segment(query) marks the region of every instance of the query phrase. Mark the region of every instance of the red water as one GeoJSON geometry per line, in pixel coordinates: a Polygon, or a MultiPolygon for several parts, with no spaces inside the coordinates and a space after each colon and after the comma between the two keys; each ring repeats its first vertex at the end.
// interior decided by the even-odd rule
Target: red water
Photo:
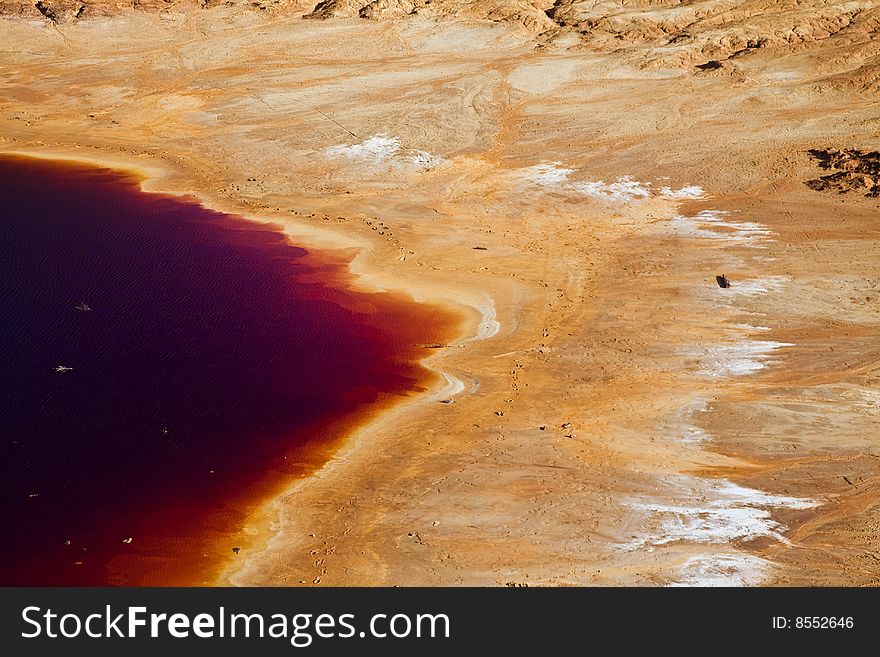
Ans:
{"type": "Polygon", "coordinates": [[[438,308],[416,303],[406,296],[353,290],[346,265],[352,254],[318,254],[290,244],[279,230],[206,209],[190,200],[142,192],[137,181],[121,173],[84,165],[0,156],[0,446],[0,523],[0,585],[190,584],[206,583],[229,558],[247,558],[232,552],[249,511],[287,483],[322,464],[349,427],[399,399],[422,391],[432,376],[417,363],[427,354],[424,344],[442,342],[457,329],[457,318],[438,308]]]}

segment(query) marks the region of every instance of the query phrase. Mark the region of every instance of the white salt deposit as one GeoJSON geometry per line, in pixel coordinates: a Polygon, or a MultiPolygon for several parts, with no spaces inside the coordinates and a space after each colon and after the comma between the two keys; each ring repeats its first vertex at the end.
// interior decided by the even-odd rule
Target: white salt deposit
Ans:
{"type": "MultiPolygon", "coordinates": [[[[642,182],[635,180],[630,176],[620,176],[612,182],[598,181],[571,181],[571,176],[577,172],[573,169],[562,166],[560,162],[552,162],[539,164],[519,170],[517,175],[529,185],[538,187],[547,192],[563,193],[575,196],[586,196],[610,203],[629,203],[637,200],[646,199],[654,195],[650,182],[642,182]]],[[[690,199],[703,198],[703,189],[690,185],[677,190],[664,186],[658,194],[666,198],[690,199]]]]}
{"type": "Polygon", "coordinates": [[[696,356],[700,369],[696,372],[700,375],[715,378],[730,376],[740,376],[754,373],[777,361],[772,356],[774,351],[780,348],[794,345],[790,343],[771,341],[745,339],[740,342],[715,346],[709,346],[687,352],[686,355],[696,356]]]}
{"type": "Polygon", "coordinates": [[[735,541],[747,541],[762,537],[786,543],[783,526],[772,518],[771,509],[804,510],[818,506],[818,502],[811,499],[772,494],[742,486],[727,480],[676,475],[660,479],[662,489],[655,500],[634,499],[627,503],[630,508],[645,515],[656,523],[649,535],[635,538],[621,547],[626,551],[652,550],[657,546],[692,544],[706,545],[707,552],[690,557],[679,569],[679,578],[671,586],[748,586],[760,584],[772,562],[726,548],[725,552],[714,552],[707,546],[726,545],[735,541]]]}
{"type": "Polygon", "coordinates": [[[376,168],[390,168],[421,171],[435,168],[447,162],[444,158],[423,151],[411,149],[402,149],[398,138],[385,135],[377,135],[368,138],[359,144],[342,144],[325,148],[323,152],[328,159],[346,159],[376,168]]]}
{"type": "Polygon", "coordinates": [[[723,290],[723,293],[728,296],[734,295],[753,296],[782,291],[791,279],[785,276],[774,276],[766,278],[746,280],[742,281],[738,280],[731,281],[731,286],[723,290]]]}
{"type": "Polygon", "coordinates": [[[562,168],[559,162],[552,162],[554,163],[541,164],[526,168],[521,171],[521,175],[526,181],[542,187],[553,188],[563,185],[567,180],[570,174],[574,173],[574,169],[562,168]]]}
{"type": "Polygon", "coordinates": [[[685,200],[700,199],[704,197],[704,191],[701,187],[694,185],[689,185],[676,190],[672,189],[669,187],[662,187],[660,191],[661,197],[669,199],[680,199],[685,200]]]}
{"type": "Polygon", "coordinates": [[[446,384],[442,390],[438,393],[438,396],[444,399],[452,398],[462,392],[465,388],[465,384],[458,378],[450,374],[444,372],[442,376],[446,379],[446,384]]]}
{"type": "Polygon", "coordinates": [[[748,324],[732,324],[731,327],[736,329],[751,333],[754,332],[763,332],[773,330],[769,327],[759,326],[748,324]]]}
{"type": "Polygon", "coordinates": [[[867,388],[862,388],[858,391],[864,402],[862,409],[871,413],[876,413],[880,414],[880,390],[878,390],[867,388]]]}
{"type": "Polygon", "coordinates": [[[497,319],[497,315],[493,299],[487,295],[480,301],[472,304],[481,314],[482,318],[476,336],[472,339],[477,340],[487,339],[497,334],[500,330],[500,323],[497,319]]]}
{"type": "Polygon", "coordinates": [[[670,501],[630,501],[627,506],[659,521],[659,528],[646,537],[637,538],[624,545],[624,549],[633,550],[648,546],[657,546],[680,542],[711,543],[727,543],[737,540],[752,540],[763,536],[782,542],[787,542],[781,532],[782,526],[771,517],[771,508],[806,509],[819,505],[815,500],[772,494],[744,487],[724,479],[708,479],[680,475],[663,479],[668,492],[663,496],[670,501]]]}
{"type": "Polygon", "coordinates": [[[711,439],[711,434],[700,427],[692,423],[695,415],[706,412],[708,405],[708,398],[700,397],[689,403],[668,422],[661,425],[661,429],[674,441],[686,444],[697,444],[705,442],[711,439]]]}
{"type": "Polygon", "coordinates": [[[713,210],[704,210],[692,216],[674,216],[670,222],[671,229],[678,236],[712,240],[720,242],[722,246],[749,246],[755,248],[762,248],[766,246],[765,242],[772,238],[773,232],[762,224],[756,222],[736,221],[729,219],[730,213],[713,210]]]}
{"type": "Polygon", "coordinates": [[[612,183],[607,183],[603,181],[589,182],[576,182],[569,185],[570,191],[574,193],[595,198],[601,200],[613,202],[628,203],[636,199],[650,197],[650,183],[644,183],[632,180],[629,176],[622,176],[612,183]]]}
{"type": "Polygon", "coordinates": [[[399,139],[381,135],[370,137],[359,144],[346,145],[342,144],[324,149],[325,155],[330,158],[346,158],[379,164],[387,162],[396,156],[400,149],[399,139]]]}
{"type": "Polygon", "coordinates": [[[703,443],[711,439],[711,435],[706,431],[700,427],[693,425],[687,425],[682,427],[677,438],[681,443],[690,444],[696,444],[703,443]]]}
{"type": "Polygon", "coordinates": [[[739,553],[721,553],[717,554],[700,555],[689,558],[679,569],[680,579],[669,584],[673,587],[691,586],[700,587],[733,587],[754,586],[759,584],[763,581],[766,571],[772,566],[772,562],[755,556],[739,553]]]}
{"type": "MultiPolygon", "coordinates": [[[[727,480],[677,475],[661,479],[659,492],[649,498],[634,499],[626,503],[630,508],[643,514],[650,530],[621,546],[626,550],[651,549],[658,546],[697,544],[706,546],[681,565],[674,586],[747,586],[761,583],[772,562],[728,548],[711,547],[763,537],[786,543],[784,527],[771,516],[774,509],[809,509],[819,504],[813,500],[772,494],[744,487],[727,480]]],[[[792,343],[752,339],[751,335],[771,329],[744,323],[726,324],[721,344],[686,349],[682,353],[696,360],[698,374],[715,380],[752,374],[777,361],[773,354],[792,343]]],[[[675,236],[703,240],[705,249],[724,249],[730,247],[764,248],[773,240],[773,231],[757,222],[735,220],[727,211],[705,210],[691,216],[675,215],[667,225],[675,236]]],[[[735,299],[780,292],[791,279],[782,275],[745,280],[733,278],[730,288],[719,290],[703,285],[697,295],[713,305],[732,305],[735,299]]],[[[708,408],[708,397],[701,397],[686,405],[671,421],[659,426],[671,439],[683,443],[703,443],[713,437],[695,423],[694,416],[708,408]]],[[[667,187],[660,187],[659,197],[674,200],[704,199],[704,190],[693,184],[677,190],[667,187]]]]}

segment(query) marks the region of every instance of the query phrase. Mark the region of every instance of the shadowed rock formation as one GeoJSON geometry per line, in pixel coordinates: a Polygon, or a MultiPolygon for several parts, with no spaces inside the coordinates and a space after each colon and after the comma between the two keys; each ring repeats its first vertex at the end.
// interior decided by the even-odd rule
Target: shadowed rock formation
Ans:
{"type": "Polygon", "coordinates": [[[808,152],[818,161],[821,168],[833,172],[827,175],[804,182],[809,188],[819,191],[831,191],[839,193],[845,193],[851,191],[864,192],[865,196],[872,197],[880,197],[880,151],[866,152],[854,149],[837,150],[831,149],[826,150],[814,149],[808,152]]]}
{"type": "Polygon", "coordinates": [[[217,6],[240,6],[242,11],[299,14],[308,19],[352,19],[387,20],[411,17],[473,19],[516,24],[533,37],[537,45],[606,53],[631,53],[631,63],[641,68],[657,69],[699,66],[703,71],[718,69],[723,62],[750,56],[757,52],[821,54],[828,84],[876,92],[880,83],[880,0],[829,2],[822,0],[613,0],[605,3],[592,0],[504,0],[492,3],[476,0],[324,0],[314,5],[308,0],[178,0],[130,0],[124,3],[101,0],[41,0],[35,4],[24,0],[5,0],[0,3],[0,15],[40,18],[58,24],[134,10],[153,12],[202,10],[217,6]]]}

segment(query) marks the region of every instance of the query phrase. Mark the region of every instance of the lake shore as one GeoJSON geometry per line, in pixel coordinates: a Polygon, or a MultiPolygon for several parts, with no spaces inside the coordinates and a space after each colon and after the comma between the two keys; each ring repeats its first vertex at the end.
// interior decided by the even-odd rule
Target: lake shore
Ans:
{"type": "Polygon", "coordinates": [[[449,308],[417,303],[403,294],[354,290],[349,269],[351,252],[307,250],[289,241],[276,227],[211,210],[189,198],[142,192],[144,179],[134,173],[88,162],[0,154],[3,242],[9,250],[1,264],[10,289],[3,299],[3,313],[11,322],[5,341],[3,424],[9,452],[1,464],[5,487],[3,513],[15,530],[16,542],[3,544],[1,581],[8,585],[188,585],[208,583],[219,566],[241,551],[243,519],[293,479],[306,477],[328,459],[347,433],[392,407],[452,378],[426,369],[420,362],[461,330],[462,315],[449,308]]]}

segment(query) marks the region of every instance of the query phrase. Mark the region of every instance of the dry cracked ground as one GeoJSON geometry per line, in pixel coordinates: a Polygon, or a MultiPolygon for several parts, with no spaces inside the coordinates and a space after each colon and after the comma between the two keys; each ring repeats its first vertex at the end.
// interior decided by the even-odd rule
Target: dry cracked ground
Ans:
{"type": "Polygon", "coordinates": [[[243,533],[251,538],[216,579],[237,584],[621,585],[732,584],[877,585],[880,581],[880,198],[880,1],[626,1],[328,0],[318,3],[3,1],[0,11],[0,150],[72,157],[149,171],[148,188],[194,194],[213,207],[280,224],[297,241],[320,248],[356,245],[360,285],[405,289],[417,299],[454,305],[470,318],[468,333],[430,358],[438,385],[355,431],[327,466],[256,510],[243,533]]]}

